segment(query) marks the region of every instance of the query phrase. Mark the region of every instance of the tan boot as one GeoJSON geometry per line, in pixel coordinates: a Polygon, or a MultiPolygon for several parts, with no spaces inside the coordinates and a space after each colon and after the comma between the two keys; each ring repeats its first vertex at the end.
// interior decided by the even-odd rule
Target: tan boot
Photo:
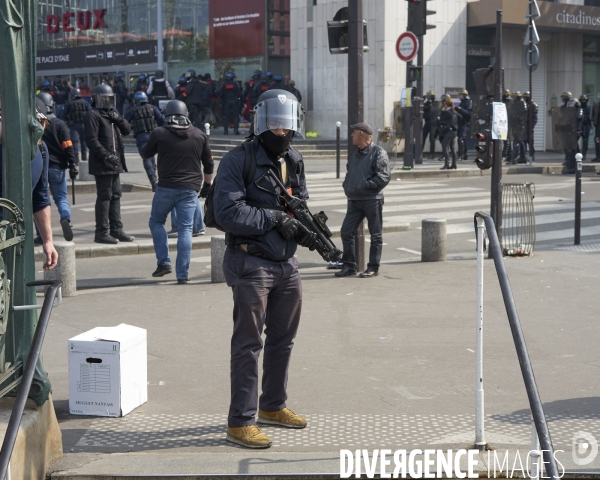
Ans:
{"type": "Polygon", "coordinates": [[[295,413],[290,408],[286,408],[275,412],[267,412],[259,409],[257,423],[280,425],[289,428],[295,428],[297,429],[306,428],[307,422],[305,418],[295,413]]]}
{"type": "Polygon", "coordinates": [[[247,425],[249,426],[237,427],[229,427],[227,430],[226,440],[243,446],[249,448],[269,448],[273,441],[261,431],[260,428],[255,425],[247,425]]]}

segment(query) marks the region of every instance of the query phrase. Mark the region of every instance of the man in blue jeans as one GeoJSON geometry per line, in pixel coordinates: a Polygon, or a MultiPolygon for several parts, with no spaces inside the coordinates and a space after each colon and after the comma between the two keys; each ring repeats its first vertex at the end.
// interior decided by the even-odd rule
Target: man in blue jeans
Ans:
{"type": "MultiPolygon", "coordinates": [[[[76,157],[71,140],[68,125],[54,115],[54,102],[51,95],[45,92],[41,92],[36,96],[41,109],[41,101],[45,108],[45,114],[49,122],[44,130],[42,139],[47,146],[49,153],[48,184],[51,193],[60,215],[60,222],[65,240],[69,241],[73,239],[71,220],[71,211],[67,193],[67,179],[66,170],[69,169],[69,174],[72,179],[76,178],[78,174],[76,157]]],[[[38,231],[34,244],[41,245],[43,240],[38,231]]]]}
{"type": "Polygon", "coordinates": [[[188,273],[190,260],[194,215],[198,201],[198,191],[201,196],[206,196],[210,188],[214,166],[211,154],[208,137],[199,129],[193,126],[190,122],[186,105],[178,100],[172,100],[167,105],[165,112],[165,126],[154,129],[142,151],[142,157],[147,158],[158,155],[157,167],[159,179],[153,200],[149,223],[157,260],[157,269],[152,273],[152,277],[161,277],[172,272],[171,260],[169,255],[168,240],[165,224],[168,214],[174,209],[177,216],[177,227],[178,231],[176,273],[178,284],[188,284],[188,273]]]}

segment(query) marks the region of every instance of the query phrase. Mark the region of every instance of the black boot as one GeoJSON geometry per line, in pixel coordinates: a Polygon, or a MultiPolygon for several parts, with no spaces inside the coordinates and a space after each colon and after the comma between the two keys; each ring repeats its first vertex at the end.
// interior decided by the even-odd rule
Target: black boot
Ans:
{"type": "Polygon", "coordinates": [[[441,166],[441,170],[448,170],[450,168],[448,162],[448,160],[445,160],[445,162],[443,166],[442,168],[441,166]]]}
{"type": "Polygon", "coordinates": [[[95,244],[96,243],[109,244],[118,244],[119,240],[116,238],[107,234],[103,234],[99,235],[97,234],[94,239],[95,244]]]}
{"type": "Polygon", "coordinates": [[[134,238],[136,237],[128,235],[122,230],[121,230],[117,232],[112,232],[111,231],[110,236],[122,242],[132,242],[136,239],[134,238]]]}
{"type": "Polygon", "coordinates": [[[457,159],[453,159],[451,166],[448,168],[453,169],[457,169],[456,160],[457,159]]]}

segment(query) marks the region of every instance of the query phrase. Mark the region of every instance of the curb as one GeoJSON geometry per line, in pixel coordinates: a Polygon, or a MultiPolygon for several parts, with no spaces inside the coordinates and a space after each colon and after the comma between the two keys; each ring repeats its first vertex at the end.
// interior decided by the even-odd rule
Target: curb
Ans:
{"type": "MultiPolygon", "coordinates": [[[[95,258],[112,256],[133,255],[154,253],[154,247],[151,240],[145,240],[140,242],[122,243],[114,245],[90,244],[80,245],[75,247],[75,253],[76,259],[85,258],[95,258]]],[[[192,250],[211,249],[211,236],[204,236],[206,237],[192,239],[192,250]]],[[[383,233],[410,231],[410,223],[398,223],[383,225],[383,233]]],[[[176,252],[177,246],[177,239],[168,239],[169,252],[176,252]]],[[[43,253],[41,247],[35,247],[35,261],[43,261],[43,253]]],[[[331,228],[332,238],[340,238],[340,227],[331,228]]]]}
{"type": "MultiPolygon", "coordinates": [[[[96,186],[95,181],[77,181],[75,184],[75,194],[96,194],[96,186]]],[[[146,192],[152,192],[151,186],[140,185],[128,183],[121,183],[121,188],[123,193],[146,192]]],[[[67,186],[67,191],[69,195],[72,191],[72,186],[70,181],[67,186]]]]}
{"type": "MultiPolygon", "coordinates": [[[[491,176],[491,169],[483,170],[468,168],[470,169],[444,170],[405,170],[393,171],[391,175],[393,180],[394,179],[445,178],[477,177],[482,176],[491,176]]],[[[521,174],[561,174],[563,169],[562,165],[552,165],[550,166],[517,166],[503,167],[502,172],[503,175],[521,174]]],[[[596,173],[600,171],[600,166],[592,165],[583,165],[582,173],[596,173]]]]}

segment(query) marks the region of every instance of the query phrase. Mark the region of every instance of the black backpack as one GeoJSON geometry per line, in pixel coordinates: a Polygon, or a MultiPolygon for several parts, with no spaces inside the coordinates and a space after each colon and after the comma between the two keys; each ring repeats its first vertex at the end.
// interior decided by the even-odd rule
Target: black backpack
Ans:
{"type": "MultiPolygon", "coordinates": [[[[252,183],[256,170],[256,158],[254,141],[249,140],[238,146],[232,151],[244,149],[245,153],[245,159],[243,176],[245,185],[246,187],[252,183]]],[[[218,223],[215,218],[213,201],[215,187],[217,180],[217,176],[213,179],[208,195],[205,200],[204,209],[204,217],[203,219],[206,226],[210,228],[215,228],[221,231],[225,231],[218,223]]]]}

